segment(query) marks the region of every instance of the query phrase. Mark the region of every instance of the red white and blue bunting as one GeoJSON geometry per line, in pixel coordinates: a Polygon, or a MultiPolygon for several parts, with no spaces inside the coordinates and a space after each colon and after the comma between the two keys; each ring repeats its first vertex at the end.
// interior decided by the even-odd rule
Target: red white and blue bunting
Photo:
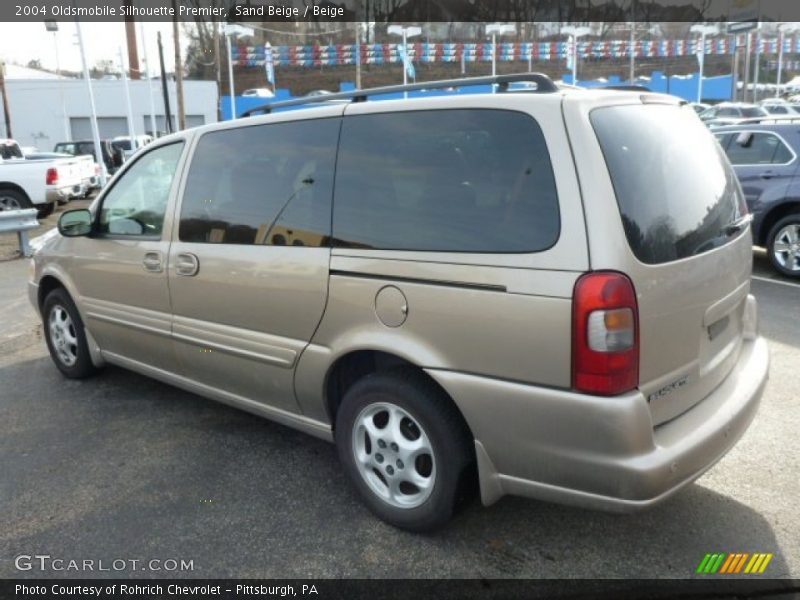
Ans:
{"type": "MultiPolygon", "coordinates": [[[[271,46],[274,66],[303,66],[350,65],[355,64],[355,44],[350,44],[325,45],[271,46]]],[[[418,63],[458,62],[488,62],[492,60],[493,45],[489,43],[415,43],[407,45],[407,53],[411,60],[418,63]]],[[[497,61],[539,61],[566,60],[570,47],[569,41],[553,42],[497,43],[497,61]]],[[[698,54],[700,39],[688,40],[646,40],[634,42],[634,54],[635,58],[682,57],[698,54]]],[[[631,56],[630,43],[625,40],[607,41],[584,41],[577,44],[579,56],[583,58],[626,58],[631,56]]],[[[360,44],[360,63],[365,64],[386,64],[402,62],[397,44],[360,44]]],[[[234,63],[242,67],[263,67],[265,63],[265,46],[233,46],[232,53],[234,63]]],[[[729,37],[717,39],[706,39],[705,55],[723,55],[732,53],[733,43],[729,37]]],[[[762,39],[756,44],[752,44],[751,52],[777,55],[779,42],[775,39],[762,39]]],[[[800,36],[792,36],[783,39],[784,53],[800,53],[800,36]]]]}

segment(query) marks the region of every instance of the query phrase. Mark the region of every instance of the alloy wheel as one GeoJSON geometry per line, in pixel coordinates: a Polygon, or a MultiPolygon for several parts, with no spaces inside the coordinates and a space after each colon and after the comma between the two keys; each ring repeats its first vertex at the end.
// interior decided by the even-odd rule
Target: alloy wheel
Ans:
{"type": "Polygon", "coordinates": [[[61,363],[68,367],[72,367],[77,361],[78,357],[78,341],[74,323],[65,308],[57,304],[52,307],[48,321],[51,343],[55,352],[56,356],[61,363]]]}
{"type": "Polygon", "coordinates": [[[773,255],[777,263],[786,269],[792,271],[800,271],[800,224],[796,223],[790,223],[780,229],[774,239],[773,246],[773,255]]]}
{"type": "Polygon", "coordinates": [[[22,207],[18,199],[12,196],[4,195],[0,191],[0,211],[21,209],[22,207]]]}
{"type": "Polygon", "coordinates": [[[391,506],[409,509],[422,505],[432,493],[436,478],[436,462],[430,439],[415,418],[399,406],[385,402],[367,405],[356,418],[352,439],[352,448],[359,473],[372,491],[391,506]]]}

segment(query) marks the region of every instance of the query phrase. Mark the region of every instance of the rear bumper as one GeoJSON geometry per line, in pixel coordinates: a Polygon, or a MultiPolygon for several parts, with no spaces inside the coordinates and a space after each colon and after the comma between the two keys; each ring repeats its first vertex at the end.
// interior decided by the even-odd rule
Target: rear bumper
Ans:
{"type": "Polygon", "coordinates": [[[46,193],[46,203],[60,202],[61,203],[67,202],[72,196],[74,188],[74,186],[68,186],[70,187],[60,188],[48,189],[46,193]]]}
{"type": "Polygon", "coordinates": [[[427,371],[451,394],[474,433],[483,503],[489,505],[506,494],[523,496],[598,509],[627,512],[648,507],[661,501],[698,477],[716,463],[738,441],[754,418],[768,375],[769,358],[766,342],[762,337],[744,341],[737,364],[723,383],[704,400],[674,419],[654,428],[646,398],[638,391],[612,398],[603,398],[438,370],[427,371]]]}

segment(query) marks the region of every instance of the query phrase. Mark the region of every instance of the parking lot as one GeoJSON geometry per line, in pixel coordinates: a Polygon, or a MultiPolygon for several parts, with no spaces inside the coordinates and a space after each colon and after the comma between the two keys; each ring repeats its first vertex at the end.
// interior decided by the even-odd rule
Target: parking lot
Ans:
{"type": "Polygon", "coordinates": [[[359,501],[340,470],[333,446],[276,424],[115,367],[85,382],[65,380],[50,362],[35,314],[26,299],[27,260],[9,258],[13,237],[4,236],[0,264],[0,402],[0,577],[93,575],[79,572],[16,570],[14,558],[21,554],[44,554],[69,560],[127,560],[125,568],[96,575],[219,577],[570,577],[691,577],[706,552],[774,552],[767,574],[772,577],[800,577],[800,520],[795,503],[800,492],[797,432],[800,427],[800,403],[797,396],[800,358],[800,285],[773,274],[762,252],[756,252],[753,291],[760,303],[761,330],[770,343],[772,359],[771,377],[758,416],[742,441],[711,471],[674,498],[652,510],[634,515],[611,515],[509,497],[486,509],[474,501],[445,530],[423,536],[396,530],[375,519],[359,501]],[[143,570],[138,561],[191,561],[192,568],[181,571],[143,570]]]}

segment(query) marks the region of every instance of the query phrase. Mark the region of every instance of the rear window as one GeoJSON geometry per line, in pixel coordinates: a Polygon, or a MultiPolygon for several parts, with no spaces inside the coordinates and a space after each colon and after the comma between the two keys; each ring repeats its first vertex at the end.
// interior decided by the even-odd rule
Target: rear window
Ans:
{"type": "Polygon", "coordinates": [[[552,166],[543,133],[535,119],[523,113],[501,110],[470,110],[454,109],[354,116],[344,118],[336,174],[333,223],[334,242],[337,246],[374,249],[492,253],[534,252],[550,248],[558,239],[560,227],[558,202],[552,166]]]}
{"type": "Polygon", "coordinates": [[[725,243],[728,239],[727,226],[738,219],[744,210],[743,198],[734,173],[721,148],[707,128],[694,116],[689,108],[664,105],[630,105],[595,109],[591,115],[591,121],[598,137],[612,181],[629,245],[638,259],[648,265],[673,261],[708,251],[725,243]]]}

